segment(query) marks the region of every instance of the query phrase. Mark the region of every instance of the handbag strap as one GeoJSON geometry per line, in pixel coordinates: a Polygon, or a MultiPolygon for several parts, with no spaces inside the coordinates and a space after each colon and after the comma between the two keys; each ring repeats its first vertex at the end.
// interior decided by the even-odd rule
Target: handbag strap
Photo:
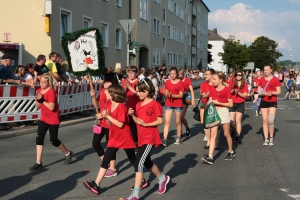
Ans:
{"type": "Polygon", "coordinates": [[[273,76],[267,83],[264,88],[265,91],[268,86],[270,82],[273,78],[273,76]]]}

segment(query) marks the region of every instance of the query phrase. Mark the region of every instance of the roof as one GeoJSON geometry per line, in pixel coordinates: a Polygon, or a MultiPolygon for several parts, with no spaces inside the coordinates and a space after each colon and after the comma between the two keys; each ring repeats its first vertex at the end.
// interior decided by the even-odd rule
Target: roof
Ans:
{"type": "Polygon", "coordinates": [[[213,29],[215,30],[208,30],[208,41],[220,41],[225,39],[217,33],[217,29],[213,29]]]}
{"type": "Polygon", "coordinates": [[[203,1],[204,0],[200,0],[204,6],[205,6],[208,11],[209,12],[211,11],[209,9],[203,1]]]}

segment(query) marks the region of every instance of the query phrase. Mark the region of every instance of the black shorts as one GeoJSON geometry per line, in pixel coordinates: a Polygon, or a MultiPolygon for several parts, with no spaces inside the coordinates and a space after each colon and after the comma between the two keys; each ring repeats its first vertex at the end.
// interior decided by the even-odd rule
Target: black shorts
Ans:
{"type": "Polygon", "coordinates": [[[254,92],[254,94],[259,94],[256,92],[254,92]]]}
{"type": "Polygon", "coordinates": [[[261,108],[268,108],[273,107],[277,108],[277,102],[268,102],[261,100],[260,107],[261,108]]]}
{"type": "Polygon", "coordinates": [[[241,102],[243,103],[233,103],[233,107],[229,108],[229,112],[239,112],[243,114],[244,114],[245,108],[245,102],[241,102]]]}

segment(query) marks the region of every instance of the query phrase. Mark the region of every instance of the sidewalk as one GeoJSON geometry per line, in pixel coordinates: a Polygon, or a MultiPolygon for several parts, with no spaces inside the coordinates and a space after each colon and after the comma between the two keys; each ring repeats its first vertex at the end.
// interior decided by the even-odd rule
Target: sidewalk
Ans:
{"type": "MultiPolygon", "coordinates": [[[[14,137],[28,134],[37,133],[37,130],[38,126],[31,126],[21,127],[13,126],[12,128],[6,131],[0,131],[0,139],[2,139],[14,137]]],[[[94,112],[90,112],[90,116],[81,116],[75,115],[70,119],[65,119],[61,120],[60,128],[70,126],[81,123],[93,121],[95,120],[94,112]]],[[[92,131],[92,126],[91,129],[92,131]]]]}

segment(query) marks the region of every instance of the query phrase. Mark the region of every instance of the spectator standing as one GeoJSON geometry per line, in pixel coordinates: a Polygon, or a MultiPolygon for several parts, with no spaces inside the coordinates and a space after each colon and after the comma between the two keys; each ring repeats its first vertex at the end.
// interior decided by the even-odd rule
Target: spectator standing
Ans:
{"type": "Polygon", "coordinates": [[[54,78],[55,79],[59,81],[60,81],[64,80],[59,76],[57,68],[56,63],[55,64],[57,57],[57,53],[53,52],[52,51],[49,55],[49,59],[45,64],[49,70],[52,74],[54,78]]]}
{"type": "Polygon", "coordinates": [[[71,86],[72,84],[72,82],[68,77],[62,67],[62,62],[60,54],[57,54],[57,56],[56,63],[55,63],[57,68],[57,72],[58,74],[64,82],[68,82],[71,86]]]}

